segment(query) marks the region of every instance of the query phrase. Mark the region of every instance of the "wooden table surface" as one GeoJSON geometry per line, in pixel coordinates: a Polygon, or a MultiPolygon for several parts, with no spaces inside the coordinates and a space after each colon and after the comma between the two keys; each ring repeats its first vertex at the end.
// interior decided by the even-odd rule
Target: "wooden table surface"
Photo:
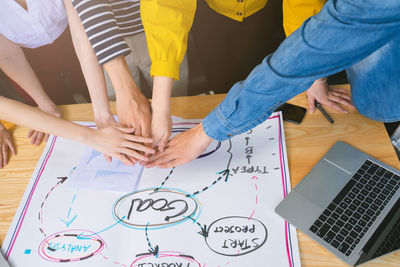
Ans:
{"type": "MultiPolygon", "coordinates": [[[[336,122],[331,125],[318,110],[313,114],[307,114],[300,125],[285,122],[284,124],[291,181],[293,187],[305,176],[322,156],[336,141],[341,140],[382,161],[396,168],[400,168],[399,162],[383,124],[365,118],[356,111],[352,111],[348,114],[341,114],[327,108],[328,112],[336,122]]],[[[25,128],[11,125],[15,142],[18,150],[18,155],[12,158],[7,166],[0,171],[0,243],[2,243],[34,169],[44,148],[43,144],[38,147],[32,146],[25,137],[29,129],[25,128]]],[[[185,97],[173,98],[171,104],[171,111],[172,115],[188,118],[201,118],[208,114],[224,97],[224,95],[185,97]]],[[[298,236],[302,266],[348,266],[333,255],[298,230],[298,236]]],[[[93,113],[90,104],[78,104],[72,105],[60,106],[64,117],[69,120],[82,121],[93,121],[93,113]]],[[[379,266],[400,266],[400,251],[362,265],[366,267],[379,266]]],[[[301,93],[289,102],[305,107],[307,106],[305,95],[301,93]]],[[[112,111],[115,112],[115,103],[111,103],[112,111]]]]}

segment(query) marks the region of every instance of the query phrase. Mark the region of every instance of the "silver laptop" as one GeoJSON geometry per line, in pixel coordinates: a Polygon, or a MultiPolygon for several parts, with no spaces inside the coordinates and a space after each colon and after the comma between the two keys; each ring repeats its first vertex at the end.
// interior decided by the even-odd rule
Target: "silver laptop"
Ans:
{"type": "Polygon", "coordinates": [[[10,267],[9,265],[5,259],[1,252],[0,253],[0,267],[10,267]]]}
{"type": "Polygon", "coordinates": [[[375,258],[394,251],[400,248],[400,172],[343,142],[337,142],[314,167],[310,172],[275,209],[276,212],[349,265],[358,265],[375,258]]]}

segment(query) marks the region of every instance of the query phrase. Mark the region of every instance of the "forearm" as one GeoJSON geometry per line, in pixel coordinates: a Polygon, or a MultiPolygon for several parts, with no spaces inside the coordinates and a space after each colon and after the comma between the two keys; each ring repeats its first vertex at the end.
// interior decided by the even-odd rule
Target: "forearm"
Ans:
{"type": "Polygon", "coordinates": [[[172,90],[173,80],[172,78],[165,77],[159,76],[155,76],[154,78],[153,89],[152,100],[151,104],[153,112],[155,112],[159,114],[167,114],[169,117],[170,111],[170,99],[172,90]]]}
{"type": "Polygon", "coordinates": [[[0,118],[22,126],[34,129],[38,131],[63,137],[87,144],[88,144],[89,138],[93,130],[87,127],[81,126],[51,115],[38,109],[1,96],[0,97],[0,118]]]}
{"type": "Polygon", "coordinates": [[[334,3],[330,0],[320,13],[308,20],[302,27],[287,38],[273,55],[267,56],[260,65],[254,69],[245,81],[235,84],[225,99],[203,122],[204,129],[209,136],[215,139],[223,140],[252,128],[266,119],[277,106],[310,87],[313,81],[340,71],[358,62],[372,53],[390,40],[400,31],[400,15],[397,11],[400,5],[397,1],[380,2],[376,0],[367,0],[357,3],[338,0],[334,3]],[[373,12],[363,12],[374,7],[373,12]]]}
{"type": "Polygon", "coordinates": [[[103,66],[107,73],[113,85],[116,95],[117,102],[120,98],[124,98],[128,95],[133,94],[142,94],[133,79],[128,66],[124,57],[120,56],[104,64],[103,66]]]}
{"type": "Polygon", "coordinates": [[[34,100],[39,106],[54,105],[53,101],[49,98],[27,60],[21,48],[4,37],[5,36],[0,35],[0,68],[12,79],[28,93],[34,100]]]}
{"type": "Polygon", "coordinates": [[[64,0],[64,4],[67,12],[73,44],[78,58],[80,62],[81,68],[86,81],[92,102],[96,122],[97,121],[102,121],[107,120],[112,116],[108,100],[106,85],[103,70],[98,61],[94,51],[84,30],[82,23],[70,0],[64,0]]]}

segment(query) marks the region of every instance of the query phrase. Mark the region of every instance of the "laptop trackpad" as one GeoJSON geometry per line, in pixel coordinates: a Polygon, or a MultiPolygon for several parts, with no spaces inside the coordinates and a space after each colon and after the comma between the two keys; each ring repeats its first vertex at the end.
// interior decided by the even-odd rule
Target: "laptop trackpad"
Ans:
{"type": "Polygon", "coordinates": [[[331,202],[344,186],[352,175],[335,166],[322,158],[318,163],[306,177],[299,184],[295,189],[295,190],[306,198],[318,205],[324,208],[331,202]]]}

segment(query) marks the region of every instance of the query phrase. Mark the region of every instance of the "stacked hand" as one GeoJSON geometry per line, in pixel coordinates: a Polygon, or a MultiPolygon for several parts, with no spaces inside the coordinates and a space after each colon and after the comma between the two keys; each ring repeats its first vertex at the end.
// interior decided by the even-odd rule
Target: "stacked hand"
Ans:
{"type": "Polygon", "coordinates": [[[164,151],[160,151],[155,154],[151,156],[149,162],[144,166],[148,167],[152,167],[157,166],[161,168],[169,168],[178,166],[189,162],[195,159],[208,147],[212,140],[204,131],[201,123],[193,128],[182,133],[176,136],[169,141],[167,146],[164,151]]]}
{"type": "MultiPolygon", "coordinates": [[[[142,93],[136,87],[131,90],[127,90],[128,94],[126,95],[117,96],[117,100],[116,107],[119,120],[121,125],[124,127],[133,128],[132,134],[137,135],[135,136],[150,137],[151,135],[151,120],[150,103],[142,93]]],[[[126,155],[130,161],[134,164],[138,161],[140,161],[142,157],[135,157],[131,155],[126,155]]],[[[152,142],[149,143],[146,145],[150,147],[152,142]]]]}
{"type": "Polygon", "coordinates": [[[141,152],[149,154],[154,154],[154,149],[148,147],[143,144],[152,144],[152,139],[144,137],[138,136],[132,134],[134,130],[133,128],[128,128],[113,126],[109,126],[96,130],[90,129],[91,133],[86,140],[86,143],[95,149],[101,152],[109,158],[113,157],[118,159],[126,165],[132,165],[136,164],[129,159],[134,158],[143,161],[147,161],[148,157],[144,156],[141,152]]]}
{"type": "Polygon", "coordinates": [[[140,136],[149,137],[151,134],[151,128],[150,126],[151,122],[150,103],[142,93],[136,89],[134,90],[129,90],[130,94],[128,96],[124,96],[119,99],[117,95],[117,100],[116,107],[119,120],[121,125],[125,127],[130,127],[135,129],[134,134],[140,136]]]}

